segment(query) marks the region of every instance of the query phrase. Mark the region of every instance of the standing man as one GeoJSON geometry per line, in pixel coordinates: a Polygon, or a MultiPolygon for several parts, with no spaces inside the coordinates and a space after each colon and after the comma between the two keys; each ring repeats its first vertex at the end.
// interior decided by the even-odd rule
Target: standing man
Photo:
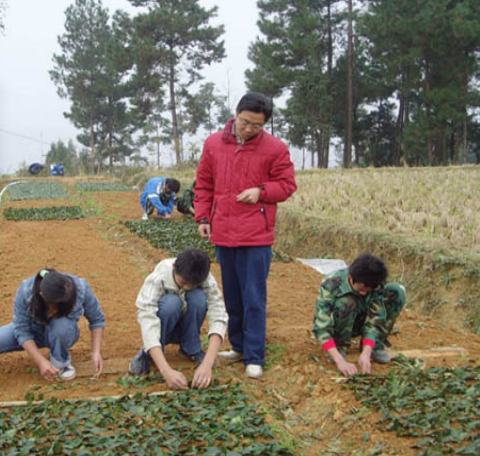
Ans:
{"type": "Polygon", "coordinates": [[[283,142],[264,131],[263,127],[271,117],[273,105],[271,99],[259,93],[251,92],[242,97],[236,109],[236,116],[227,123],[223,131],[213,134],[206,140],[197,173],[195,192],[195,217],[200,235],[211,240],[216,247],[216,255],[221,267],[224,298],[229,317],[228,328],[232,350],[218,354],[229,362],[243,361],[246,366],[246,377],[259,378],[263,375],[263,366],[265,362],[267,278],[271,260],[277,205],[292,195],[296,189],[293,164],[287,147],[283,142]]]}
{"type": "Polygon", "coordinates": [[[140,201],[143,211],[142,220],[148,220],[155,210],[157,210],[158,217],[170,218],[173,211],[176,194],[180,189],[180,182],[172,178],[156,177],[148,180],[140,197],[140,201]]]}

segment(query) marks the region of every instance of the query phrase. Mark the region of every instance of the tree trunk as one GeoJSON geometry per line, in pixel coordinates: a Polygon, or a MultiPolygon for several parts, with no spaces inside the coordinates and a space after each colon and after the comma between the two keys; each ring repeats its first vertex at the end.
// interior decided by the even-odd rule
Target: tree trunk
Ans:
{"type": "MultiPolygon", "coordinates": [[[[328,85],[330,90],[332,83],[333,61],[333,46],[331,12],[331,1],[329,0],[327,2],[327,63],[328,85]]],[[[324,127],[324,133],[323,150],[324,160],[323,167],[328,169],[329,163],[330,133],[330,126],[332,119],[332,113],[331,115],[332,107],[332,103],[330,102],[327,108],[327,112],[324,124],[327,127],[324,127]]]]}
{"type": "Polygon", "coordinates": [[[467,126],[468,116],[467,107],[468,85],[468,78],[467,69],[465,69],[463,76],[464,101],[464,110],[463,133],[463,164],[468,164],[468,130],[467,126]]]}
{"type": "Polygon", "coordinates": [[[404,97],[401,93],[400,98],[396,127],[397,132],[396,137],[396,141],[394,155],[394,161],[393,166],[400,166],[401,148],[401,143],[403,134],[404,110],[404,97]]]}
{"type": "Polygon", "coordinates": [[[321,131],[316,131],[314,141],[318,159],[317,163],[317,167],[320,168],[324,167],[324,163],[322,133],[321,131]]]}
{"type": "Polygon", "coordinates": [[[91,118],[90,121],[90,149],[91,147],[90,154],[90,170],[93,175],[95,171],[95,140],[94,127],[93,118],[91,118]]]}
{"type": "Polygon", "coordinates": [[[170,104],[172,120],[172,132],[174,141],[174,145],[176,160],[176,164],[179,165],[182,161],[182,157],[180,140],[178,126],[178,121],[176,109],[175,86],[175,68],[172,62],[170,66],[169,84],[170,100],[170,104]]]}
{"type": "Polygon", "coordinates": [[[113,155],[113,134],[111,130],[109,133],[109,170],[111,175],[113,175],[114,170],[113,155]]]}
{"type": "Polygon", "coordinates": [[[352,141],[353,119],[353,16],[353,9],[352,0],[348,0],[348,60],[347,83],[347,102],[346,125],[346,136],[344,156],[344,167],[348,169],[351,165],[352,153],[352,141]]]}
{"type": "Polygon", "coordinates": [[[160,136],[160,129],[158,124],[158,122],[156,126],[157,134],[156,142],[157,154],[157,169],[160,169],[160,158],[161,154],[160,143],[161,143],[160,136]]]}

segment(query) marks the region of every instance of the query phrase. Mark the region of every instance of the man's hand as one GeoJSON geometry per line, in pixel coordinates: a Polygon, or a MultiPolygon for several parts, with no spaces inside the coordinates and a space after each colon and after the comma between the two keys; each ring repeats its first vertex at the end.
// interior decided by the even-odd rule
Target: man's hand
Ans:
{"type": "Polygon", "coordinates": [[[92,352],[91,358],[94,365],[95,371],[95,378],[99,378],[103,370],[103,360],[100,352],[98,351],[94,351],[96,352],[92,352]]]}
{"type": "Polygon", "coordinates": [[[176,390],[181,389],[179,390],[184,390],[188,389],[188,383],[184,375],[180,372],[173,369],[170,369],[161,375],[165,376],[164,377],[170,389],[176,390]]]}
{"type": "Polygon", "coordinates": [[[349,377],[354,375],[357,374],[357,369],[355,365],[355,364],[349,362],[342,358],[343,359],[336,363],[339,370],[344,376],[349,377]]]}
{"type": "Polygon", "coordinates": [[[59,369],[55,368],[51,362],[44,358],[39,361],[38,365],[40,372],[40,373],[45,379],[50,381],[55,379],[58,375],[59,369]]]}
{"type": "Polygon", "coordinates": [[[256,187],[245,190],[236,197],[237,201],[240,202],[248,204],[255,204],[259,201],[260,197],[261,190],[259,187],[256,187]]]}
{"type": "Polygon", "coordinates": [[[195,371],[194,376],[192,382],[192,388],[196,388],[201,389],[208,387],[210,385],[212,378],[212,369],[211,365],[204,362],[203,361],[195,371]]]}
{"type": "Polygon", "coordinates": [[[211,233],[211,228],[210,224],[199,224],[198,227],[198,231],[201,237],[210,239],[211,233]]]}
{"type": "Polygon", "coordinates": [[[371,371],[371,357],[372,347],[368,345],[364,345],[360,356],[358,361],[362,373],[370,373],[371,371]]]}

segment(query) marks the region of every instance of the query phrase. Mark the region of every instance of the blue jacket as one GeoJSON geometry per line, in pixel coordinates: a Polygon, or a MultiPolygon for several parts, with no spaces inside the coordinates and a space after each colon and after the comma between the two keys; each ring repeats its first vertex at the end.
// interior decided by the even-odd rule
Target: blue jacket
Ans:
{"type": "Polygon", "coordinates": [[[172,194],[166,207],[161,201],[159,195],[164,185],[166,178],[160,177],[149,179],[146,184],[142,194],[141,193],[140,202],[144,210],[146,211],[147,198],[161,215],[171,214],[173,210],[175,197],[175,193],[172,194]]]}
{"type": "MultiPolygon", "coordinates": [[[[20,346],[23,345],[26,341],[35,339],[32,330],[32,324],[42,325],[43,323],[34,320],[31,311],[30,305],[33,295],[33,287],[35,275],[22,282],[16,294],[14,306],[13,325],[14,323],[14,334],[20,346]]],[[[77,293],[76,301],[72,310],[67,317],[77,322],[83,314],[89,322],[89,328],[92,330],[105,327],[105,317],[103,312],[97,299],[91,290],[85,279],[81,279],[72,275],[68,275],[74,280],[77,293]]]]}

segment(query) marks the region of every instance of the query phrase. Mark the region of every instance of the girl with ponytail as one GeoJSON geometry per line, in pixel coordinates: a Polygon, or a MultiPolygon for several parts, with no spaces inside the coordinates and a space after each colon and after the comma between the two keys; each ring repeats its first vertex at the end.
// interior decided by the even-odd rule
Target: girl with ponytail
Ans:
{"type": "Polygon", "coordinates": [[[15,297],[13,322],[0,328],[0,353],[24,350],[30,355],[38,367],[42,376],[48,380],[52,380],[58,377],[62,380],[72,380],[77,374],[71,362],[70,349],[79,338],[78,321],[83,314],[90,323],[89,327],[92,333],[92,359],[97,377],[102,373],[103,361],[101,355],[101,344],[105,322],[105,318],[98,301],[85,280],[46,267],[32,277],[22,282],[15,297]],[[50,348],[50,360],[44,357],[39,348],[50,348]]]}

